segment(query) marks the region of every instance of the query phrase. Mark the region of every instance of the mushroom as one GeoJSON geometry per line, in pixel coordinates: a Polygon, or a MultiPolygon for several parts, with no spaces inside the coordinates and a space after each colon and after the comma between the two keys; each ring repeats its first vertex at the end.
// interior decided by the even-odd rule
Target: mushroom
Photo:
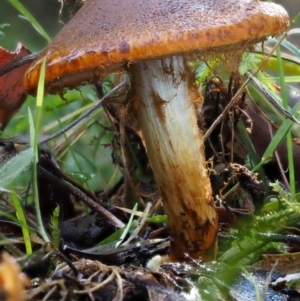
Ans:
{"type": "Polygon", "coordinates": [[[288,15],[282,7],[272,3],[265,3],[254,0],[161,0],[89,0],[44,50],[28,70],[24,78],[24,85],[29,93],[35,93],[42,60],[46,58],[46,75],[45,90],[50,93],[59,92],[66,87],[75,87],[84,82],[93,82],[102,78],[107,74],[125,66],[132,77],[133,103],[134,113],[138,121],[142,137],[156,181],[161,193],[164,209],[167,215],[171,238],[170,256],[172,260],[182,259],[186,253],[193,258],[209,259],[214,253],[218,228],[217,216],[213,203],[212,192],[204,155],[203,134],[196,124],[195,104],[201,105],[203,99],[198,93],[192,73],[185,62],[192,56],[199,56],[204,60],[217,57],[222,58],[230,72],[236,71],[242,53],[257,43],[265,40],[267,36],[275,35],[285,30],[289,25],[288,15]]]}

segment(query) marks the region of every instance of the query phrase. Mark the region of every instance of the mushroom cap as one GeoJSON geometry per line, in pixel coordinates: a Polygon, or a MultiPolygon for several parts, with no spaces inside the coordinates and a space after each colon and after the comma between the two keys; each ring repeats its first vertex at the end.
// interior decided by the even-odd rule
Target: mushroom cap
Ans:
{"type": "Polygon", "coordinates": [[[74,87],[84,82],[92,82],[119,68],[127,63],[190,52],[207,52],[219,47],[221,52],[230,49],[247,48],[271,35],[275,35],[285,30],[289,25],[289,18],[285,10],[279,5],[252,0],[125,0],[89,0],[42,52],[28,70],[24,78],[24,86],[29,93],[35,93],[38,81],[41,62],[46,57],[46,92],[59,92],[65,87],[74,87]]]}

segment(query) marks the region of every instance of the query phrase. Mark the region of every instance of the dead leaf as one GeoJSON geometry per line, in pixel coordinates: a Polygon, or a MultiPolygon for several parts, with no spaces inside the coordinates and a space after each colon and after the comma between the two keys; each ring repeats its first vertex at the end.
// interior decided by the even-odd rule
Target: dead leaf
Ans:
{"type": "Polygon", "coordinates": [[[23,273],[22,275],[20,268],[13,257],[6,252],[2,252],[2,262],[0,266],[0,289],[6,297],[5,301],[21,301],[26,300],[25,284],[28,283],[29,285],[29,281],[23,273]]]}
{"type": "Polygon", "coordinates": [[[263,259],[255,264],[254,267],[259,268],[266,270],[272,270],[272,269],[277,272],[285,273],[286,274],[290,274],[295,273],[299,271],[300,257],[300,252],[296,252],[298,253],[282,254],[267,254],[263,255],[263,259]]]}
{"type": "MultiPolygon", "coordinates": [[[[0,77],[0,129],[3,130],[12,117],[19,109],[25,100],[26,94],[22,83],[24,74],[30,63],[28,63],[17,67],[1,76],[0,77]]],[[[19,59],[30,54],[30,51],[26,47],[19,43],[18,44],[15,52],[11,52],[1,47],[0,48],[0,69],[6,66],[14,61],[19,59]]]]}

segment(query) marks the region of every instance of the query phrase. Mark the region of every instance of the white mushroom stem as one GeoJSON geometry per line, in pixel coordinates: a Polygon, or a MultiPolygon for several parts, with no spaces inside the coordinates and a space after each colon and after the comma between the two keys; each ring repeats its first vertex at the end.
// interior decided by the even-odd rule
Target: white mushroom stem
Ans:
{"type": "Polygon", "coordinates": [[[172,239],[171,250],[171,256],[175,259],[182,258],[186,252],[194,258],[204,257],[214,248],[218,226],[216,212],[212,202],[212,194],[210,182],[206,167],[204,154],[203,135],[197,125],[195,110],[195,104],[203,101],[194,85],[194,79],[181,56],[173,56],[175,57],[140,62],[130,66],[134,85],[133,90],[139,124],[144,144],[154,173],[155,179],[161,192],[165,212],[168,216],[168,221],[172,239]]]}

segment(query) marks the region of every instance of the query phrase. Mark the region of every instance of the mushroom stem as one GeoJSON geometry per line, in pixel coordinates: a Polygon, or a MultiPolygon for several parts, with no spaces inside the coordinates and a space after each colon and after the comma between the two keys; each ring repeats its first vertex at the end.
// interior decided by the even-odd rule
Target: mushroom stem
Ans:
{"type": "Polygon", "coordinates": [[[174,57],[140,62],[130,66],[134,84],[133,86],[134,98],[137,109],[137,116],[143,140],[154,174],[162,196],[164,209],[168,217],[168,222],[172,237],[170,259],[175,260],[182,259],[187,252],[192,258],[210,259],[215,245],[218,225],[216,212],[212,202],[212,192],[209,178],[206,168],[203,141],[203,135],[197,125],[195,110],[195,104],[201,104],[202,100],[194,84],[193,76],[189,71],[182,56],[172,56],[174,57]]]}

